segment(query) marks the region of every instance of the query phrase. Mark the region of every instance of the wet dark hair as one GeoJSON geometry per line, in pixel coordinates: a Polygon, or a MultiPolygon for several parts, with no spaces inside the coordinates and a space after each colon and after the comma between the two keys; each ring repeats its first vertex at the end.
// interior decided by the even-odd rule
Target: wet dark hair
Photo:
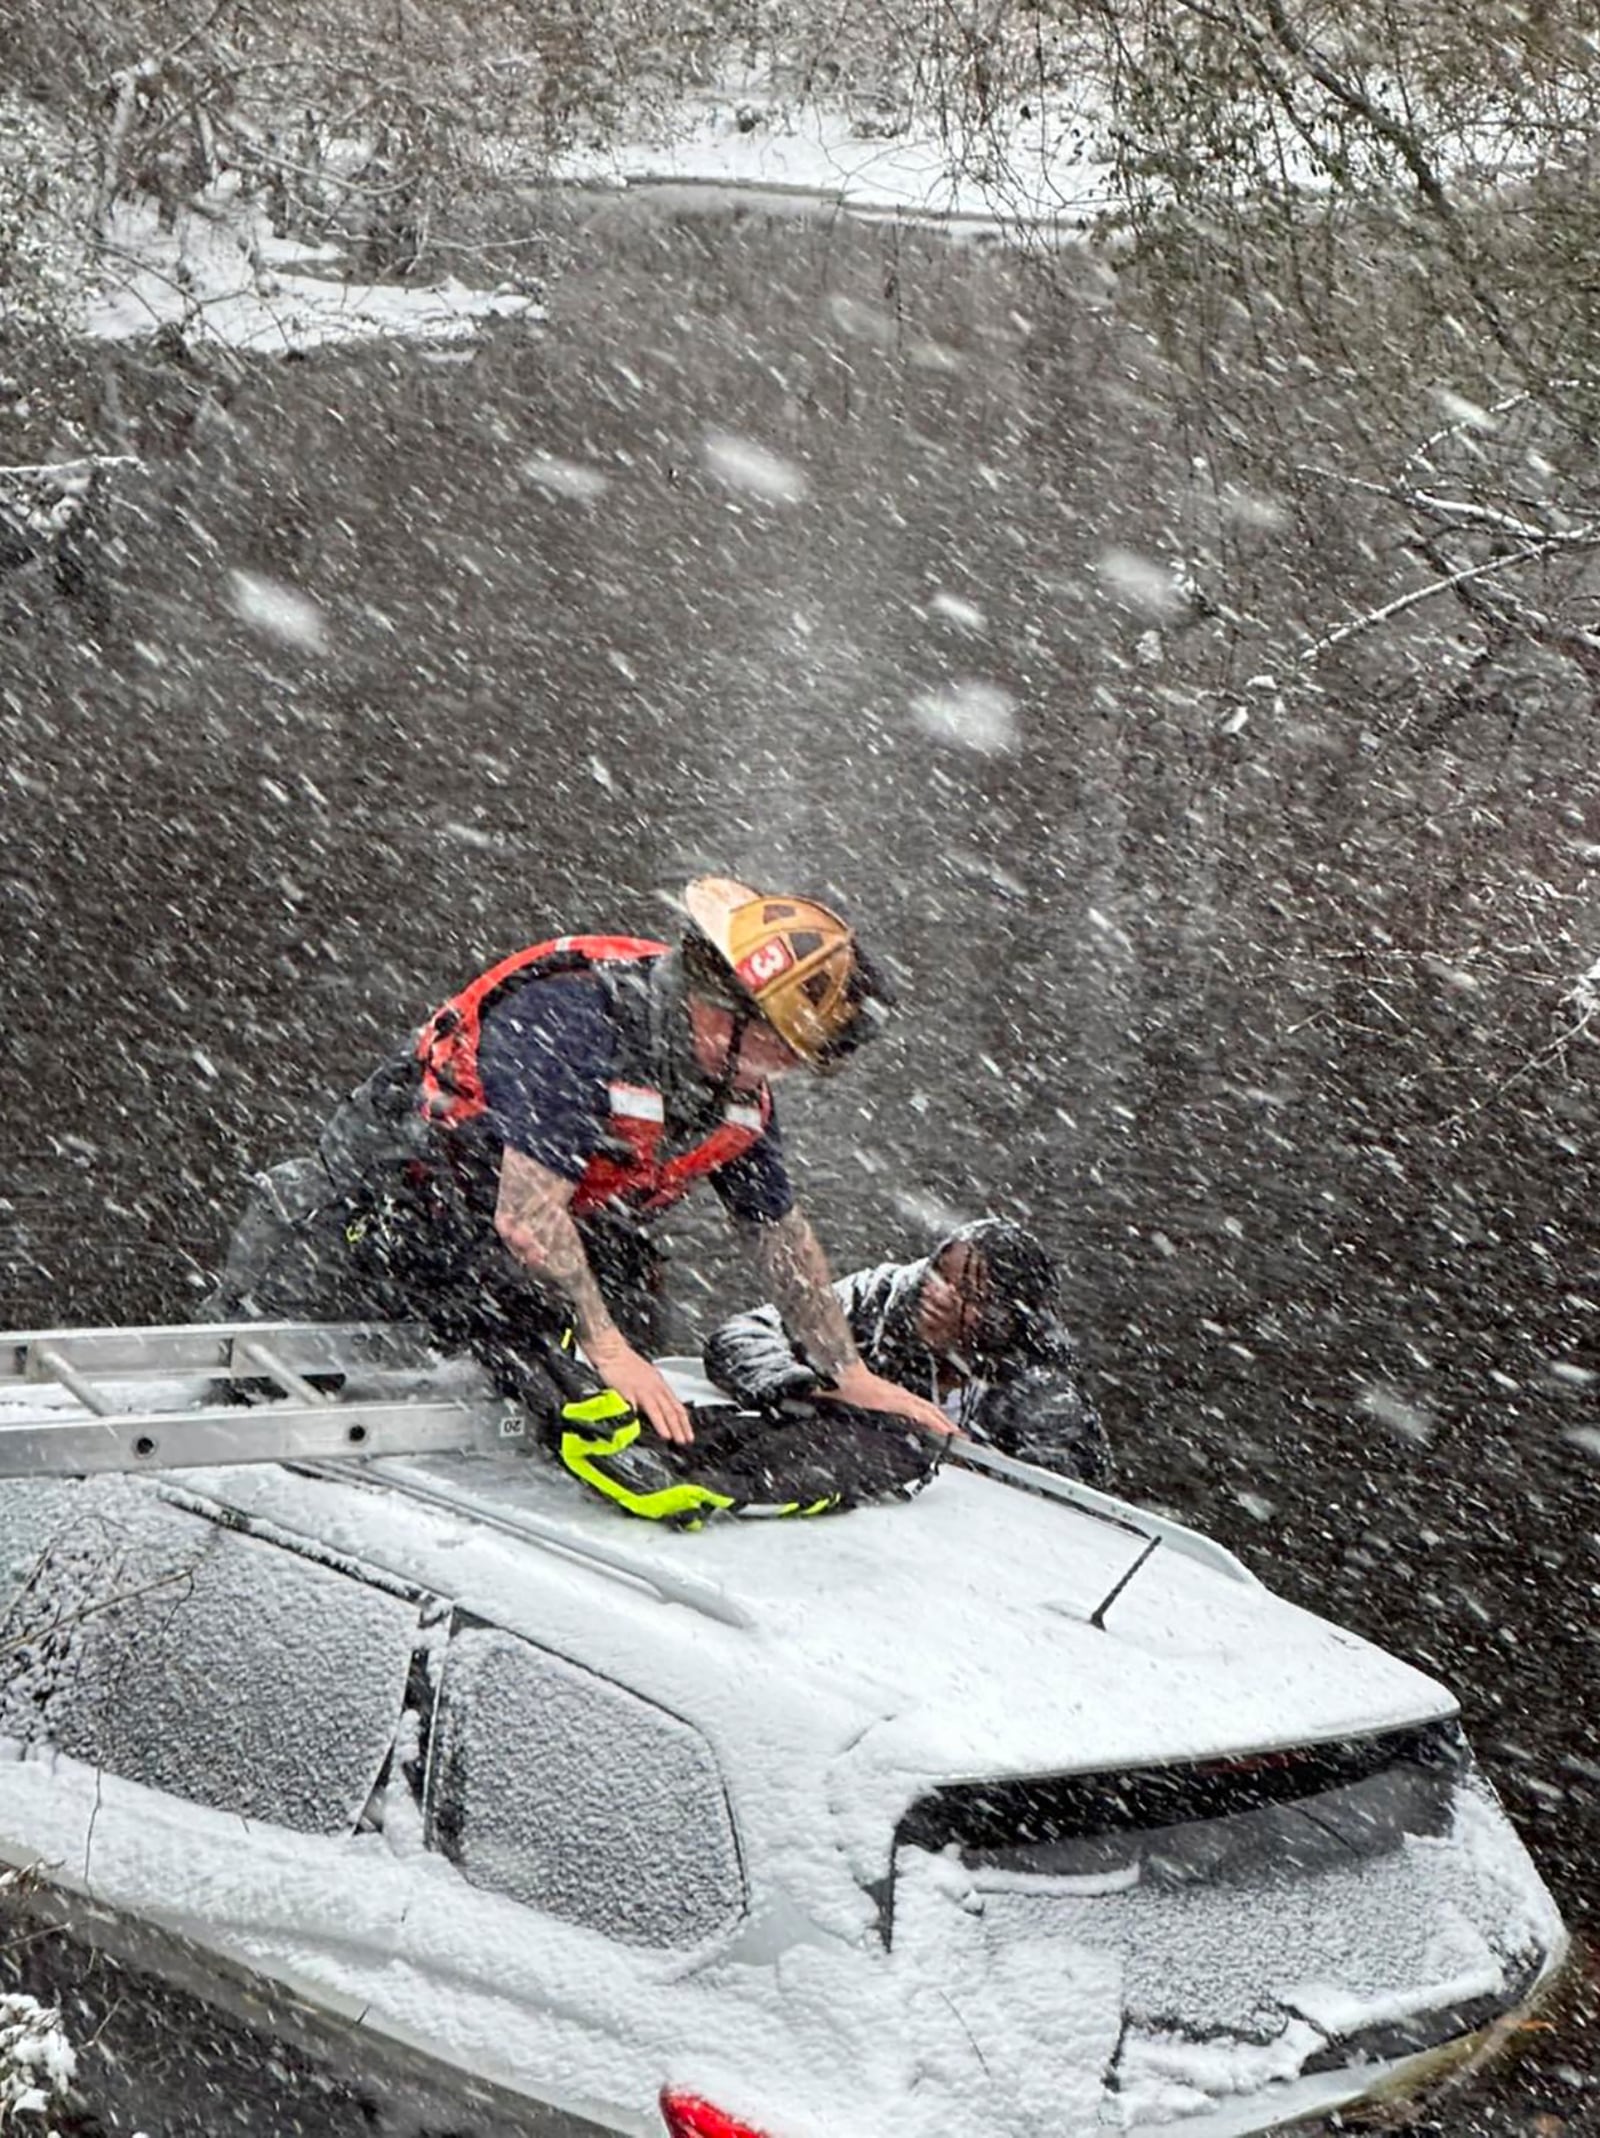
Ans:
{"type": "Polygon", "coordinates": [[[1007,1220],[986,1218],[961,1226],[942,1241],[931,1259],[936,1260],[947,1248],[963,1245],[982,1262],[985,1280],[983,1310],[973,1349],[986,1362],[1028,1350],[1054,1315],[1059,1279],[1058,1266],[1039,1240],[1023,1227],[1007,1220]]]}

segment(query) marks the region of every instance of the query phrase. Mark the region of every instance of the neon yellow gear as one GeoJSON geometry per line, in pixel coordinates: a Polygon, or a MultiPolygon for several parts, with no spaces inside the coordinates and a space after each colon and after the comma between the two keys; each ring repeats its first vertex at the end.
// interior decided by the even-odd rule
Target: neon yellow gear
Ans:
{"type": "Polygon", "coordinates": [[[619,1391],[605,1387],[594,1394],[563,1404],[559,1456],[567,1470],[621,1509],[640,1518],[666,1522],[694,1531],[715,1515],[728,1512],[770,1518],[818,1516],[832,1511],[840,1504],[836,1494],[809,1503],[791,1502],[751,1506],[689,1479],[666,1485],[628,1480],[626,1454],[639,1441],[643,1428],[637,1413],[619,1391]]]}
{"type": "Polygon", "coordinates": [[[567,1403],[562,1408],[563,1429],[558,1450],[564,1466],[597,1492],[628,1512],[645,1519],[674,1522],[689,1528],[699,1528],[708,1516],[733,1506],[733,1499],[691,1482],[640,1490],[625,1481],[625,1474],[606,1470],[606,1460],[620,1456],[638,1441],[642,1430],[640,1418],[620,1392],[607,1388],[592,1396],[567,1403]]]}

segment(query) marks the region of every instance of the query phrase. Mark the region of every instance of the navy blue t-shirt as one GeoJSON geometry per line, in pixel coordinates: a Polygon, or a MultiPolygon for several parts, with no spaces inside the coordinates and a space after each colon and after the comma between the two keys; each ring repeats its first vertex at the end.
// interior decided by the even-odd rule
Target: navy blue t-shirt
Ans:
{"type": "MultiPolygon", "coordinates": [[[[579,1180],[591,1156],[609,1135],[609,1083],[616,1046],[616,1029],[602,988],[583,974],[547,978],[524,985],[492,1008],[482,1024],[478,1059],[480,1077],[494,1130],[504,1143],[564,1179],[579,1180]]],[[[708,1177],[731,1216],[756,1222],[773,1222],[787,1214],[794,1204],[775,1108],[759,1142],[708,1177]]]]}

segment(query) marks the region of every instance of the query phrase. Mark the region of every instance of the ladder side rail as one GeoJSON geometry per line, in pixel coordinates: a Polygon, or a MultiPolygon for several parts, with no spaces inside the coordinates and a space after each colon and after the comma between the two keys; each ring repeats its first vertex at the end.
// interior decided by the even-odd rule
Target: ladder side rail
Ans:
{"type": "Polygon", "coordinates": [[[58,1415],[10,1423],[0,1412],[0,1478],[68,1477],[294,1461],[299,1459],[505,1449],[525,1441],[528,1423],[515,1407],[501,1402],[477,1405],[409,1399],[394,1401],[219,1406],[186,1411],[117,1412],[85,1418],[58,1415]]]}
{"type": "Polygon", "coordinates": [[[362,1322],[317,1323],[252,1321],[0,1332],[0,1383],[58,1378],[42,1361],[46,1348],[82,1374],[112,1377],[167,1373],[228,1375],[234,1346],[239,1341],[267,1343],[281,1361],[300,1372],[349,1370],[352,1366],[418,1368],[437,1362],[438,1354],[425,1329],[410,1323],[362,1322]]]}

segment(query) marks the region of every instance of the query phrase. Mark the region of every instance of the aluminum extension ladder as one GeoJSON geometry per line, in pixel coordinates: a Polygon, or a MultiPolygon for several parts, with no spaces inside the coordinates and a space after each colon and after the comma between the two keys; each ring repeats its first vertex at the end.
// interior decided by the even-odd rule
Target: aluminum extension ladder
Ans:
{"type": "MultiPolygon", "coordinates": [[[[449,1452],[501,1453],[531,1449],[535,1440],[526,1411],[496,1394],[469,1360],[440,1357],[421,1328],[399,1323],[304,1324],[254,1322],[0,1333],[0,1479],[449,1452]],[[222,1383],[235,1384],[234,1401],[219,1397],[222,1383]]],[[[1257,1579],[1225,1547],[1171,1519],[965,1440],[947,1450],[951,1462],[1073,1507],[1155,1545],[1160,1543],[1252,1587],[1257,1579]]],[[[698,1359],[658,1360],[687,1403],[726,1401],[700,1376],[698,1359]]]]}
{"type": "Polygon", "coordinates": [[[420,1330],[397,1324],[240,1323],[0,1333],[0,1479],[461,1450],[488,1452],[526,1447],[531,1437],[525,1412],[490,1391],[468,1364],[439,1359],[420,1330]]]}

